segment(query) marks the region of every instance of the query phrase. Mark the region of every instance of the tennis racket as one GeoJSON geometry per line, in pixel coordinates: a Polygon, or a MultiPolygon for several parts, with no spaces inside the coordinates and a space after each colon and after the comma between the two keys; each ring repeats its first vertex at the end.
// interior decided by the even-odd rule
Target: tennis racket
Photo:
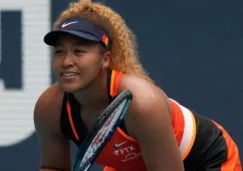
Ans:
{"type": "Polygon", "coordinates": [[[91,167],[103,148],[107,143],[115,132],[128,110],[132,100],[132,94],[129,90],[125,90],[118,95],[109,105],[103,112],[94,125],[93,129],[92,130],[85,139],[78,151],[77,154],[73,167],[73,171],[88,171],[91,167]]]}

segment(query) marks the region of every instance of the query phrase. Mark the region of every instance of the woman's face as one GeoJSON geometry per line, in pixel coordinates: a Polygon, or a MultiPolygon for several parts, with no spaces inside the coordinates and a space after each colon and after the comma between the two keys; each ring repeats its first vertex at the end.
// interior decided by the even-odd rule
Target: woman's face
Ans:
{"type": "Polygon", "coordinates": [[[102,47],[100,43],[90,41],[82,39],[76,36],[68,35],[61,35],[57,41],[56,45],[54,46],[53,63],[54,70],[58,81],[65,91],[69,92],[73,92],[84,89],[92,83],[96,78],[101,70],[109,65],[109,61],[102,52],[102,47]]]}

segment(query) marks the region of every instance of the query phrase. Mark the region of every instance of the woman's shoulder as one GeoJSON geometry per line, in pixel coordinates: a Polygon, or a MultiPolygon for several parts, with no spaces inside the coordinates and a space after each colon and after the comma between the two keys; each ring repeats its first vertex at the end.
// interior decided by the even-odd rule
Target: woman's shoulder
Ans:
{"type": "Polygon", "coordinates": [[[53,107],[59,104],[60,104],[60,101],[61,103],[63,98],[64,92],[64,91],[58,83],[54,83],[45,90],[43,92],[39,97],[37,101],[36,105],[41,105],[42,107],[46,106],[44,107],[53,107]]]}
{"type": "Polygon", "coordinates": [[[59,133],[60,117],[61,111],[64,93],[63,89],[61,87],[57,82],[46,89],[39,97],[35,105],[34,112],[34,116],[35,122],[37,122],[44,126],[48,127],[53,130],[57,130],[59,133]]]}
{"type": "Polygon", "coordinates": [[[151,93],[153,92],[157,94],[158,95],[162,95],[166,97],[167,98],[166,94],[165,93],[154,81],[146,79],[135,74],[130,74],[124,73],[120,79],[119,90],[127,89],[131,89],[135,91],[140,91],[144,93],[151,93]]]}
{"type": "MultiPolygon", "coordinates": [[[[169,99],[164,91],[158,86],[154,83],[138,76],[130,74],[124,74],[121,79],[119,87],[119,92],[121,92],[128,89],[132,92],[133,96],[132,103],[127,114],[124,119],[127,131],[134,139],[140,139],[137,137],[141,137],[144,132],[146,128],[154,129],[156,125],[158,129],[161,128],[161,131],[167,130],[163,128],[157,123],[161,123],[160,121],[169,121],[172,112],[170,104],[169,99]]],[[[170,126],[169,123],[164,124],[165,127],[170,126]]],[[[162,133],[159,130],[158,132],[158,134],[162,133]]]]}
{"type": "Polygon", "coordinates": [[[150,104],[152,103],[153,105],[160,104],[160,106],[163,106],[169,110],[171,114],[171,108],[167,94],[157,85],[155,83],[141,77],[131,74],[124,74],[121,79],[119,87],[119,92],[122,92],[123,90],[127,90],[127,89],[131,91],[134,97],[133,101],[134,101],[136,105],[140,104],[138,107],[140,108],[149,107],[149,106],[145,104],[150,104]]]}

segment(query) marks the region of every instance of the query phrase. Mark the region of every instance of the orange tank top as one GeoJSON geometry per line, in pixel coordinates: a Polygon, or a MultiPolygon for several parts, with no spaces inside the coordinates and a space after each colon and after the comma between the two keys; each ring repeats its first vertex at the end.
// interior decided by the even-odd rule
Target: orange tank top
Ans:
{"type": "MultiPolygon", "coordinates": [[[[118,128],[114,134],[111,139],[104,148],[97,159],[95,163],[113,168],[118,171],[146,171],[146,167],[140,150],[138,142],[134,139],[126,134],[121,128],[118,128]]],[[[181,153],[183,161],[189,153],[195,140],[196,128],[195,119],[191,111],[181,105],[175,101],[171,99],[169,99],[172,109],[172,114],[171,118],[174,131],[181,153]]],[[[114,97],[118,94],[118,87],[122,73],[113,69],[111,76],[110,89],[110,95],[114,97]]]]}

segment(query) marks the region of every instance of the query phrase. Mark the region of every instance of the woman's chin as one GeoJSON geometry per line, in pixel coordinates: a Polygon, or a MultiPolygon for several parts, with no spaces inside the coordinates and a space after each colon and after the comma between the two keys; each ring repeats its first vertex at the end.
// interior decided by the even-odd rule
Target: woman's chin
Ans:
{"type": "Polygon", "coordinates": [[[70,93],[76,92],[80,90],[82,88],[80,86],[72,84],[64,84],[66,83],[62,84],[62,88],[63,88],[65,92],[70,93]]]}

